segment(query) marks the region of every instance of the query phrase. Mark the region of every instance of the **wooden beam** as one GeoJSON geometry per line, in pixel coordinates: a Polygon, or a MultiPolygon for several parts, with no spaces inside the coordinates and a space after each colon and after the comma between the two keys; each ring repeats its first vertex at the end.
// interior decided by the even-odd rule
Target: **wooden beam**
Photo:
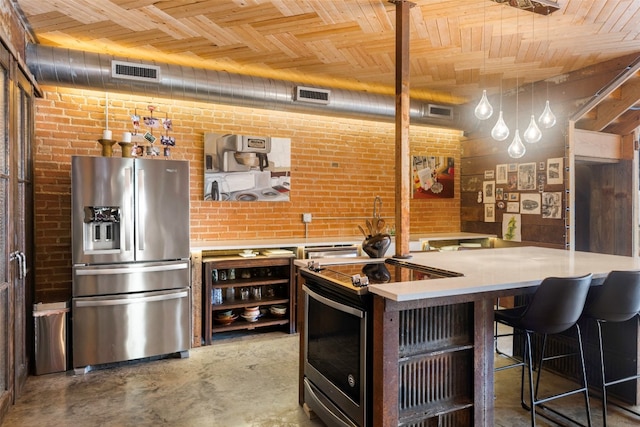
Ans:
{"type": "Polygon", "coordinates": [[[577,122],[583,130],[601,131],[625,113],[629,108],[638,103],[640,99],[640,82],[637,78],[632,81],[625,82],[619,89],[620,95],[618,98],[610,97],[604,100],[595,107],[596,111],[596,119],[592,121],[586,121],[583,126],[583,121],[577,122]]]}
{"type": "Polygon", "coordinates": [[[410,257],[409,253],[410,227],[410,201],[411,193],[410,170],[410,151],[409,136],[410,114],[410,64],[409,60],[410,30],[409,9],[416,4],[404,0],[389,0],[396,5],[396,29],[395,64],[396,69],[395,84],[396,107],[395,118],[395,180],[396,184],[395,207],[396,228],[395,245],[395,257],[402,258],[410,257]]]}
{"type": "Polygon", "coordinates": [[[574,153],[577,158],[583,158],[598,159],[602,161],[616,161],[622,159],[622,140],[621,136],[613,134],[578,129],[574,129],[574,153]]]}

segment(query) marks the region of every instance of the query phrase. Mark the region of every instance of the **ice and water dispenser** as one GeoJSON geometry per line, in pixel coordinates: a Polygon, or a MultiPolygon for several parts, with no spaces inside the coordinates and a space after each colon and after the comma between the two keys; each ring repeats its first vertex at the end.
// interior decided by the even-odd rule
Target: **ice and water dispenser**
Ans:
{"type": "Polygon", "coordinates": [[[86,251],[97,251],[120,250],[120,207],[115,206],[87,206],[84,210],[84,245],[86,251]]]}

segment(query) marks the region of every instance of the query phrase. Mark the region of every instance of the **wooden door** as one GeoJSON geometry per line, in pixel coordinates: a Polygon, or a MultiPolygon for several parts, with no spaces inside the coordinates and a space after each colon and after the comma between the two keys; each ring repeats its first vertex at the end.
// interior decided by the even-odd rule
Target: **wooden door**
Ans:
{"type": "Polygon", "coordinates": [[[8,90],[9,86],[8,71],[8,54],[0,49],[0,204],[2,211],[0,218],[0,352],[0,415],[5,414],[13,400],[13,356],[11,351],[13,338],[13,295],[12,288],[13,278],[17,270],[17,260],[12,250],[12,215],[10,215],[11,200],[13,196],[12,173],[10,165],[11,154],[8,131],[8,90]]]}
{"type": "Polygon", "coordinates": [[[33,88],[29,81],[20,71],[8,52],[0,46],[0,207],[2,214],[0,218],[0,423],[7,410],[20,394],[29,372],[29,362],[33,339],[32,305],[33,283],[31,267],[33,256],[33,191],[32,174],[33,106],[33,88]]]}
{"type": "Polygon", "coordinates": [[[17,72],[11,86],[10,113],[10,128],[13,141],[12,162],[14,166],[12,221],[13,233],[13,251],[18,258],[18,272],[14,274],[12,283],[14,299],[13,303],[14,309],[14,397],[19,396],[29,372],[29,361],[33,340],[32,304],[33,300],[32,266],[33,254],[33,219],[32,150],[31,145],[33,130],[33,90],[25,76],[17,72]]]}

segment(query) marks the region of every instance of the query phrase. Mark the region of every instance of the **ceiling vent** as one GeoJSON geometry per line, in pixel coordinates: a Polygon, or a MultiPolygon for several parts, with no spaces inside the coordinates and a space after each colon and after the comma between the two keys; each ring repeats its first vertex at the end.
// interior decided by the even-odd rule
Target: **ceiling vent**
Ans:
{"type": "Polygon", "coordinates": [[[320,104],[329,104],[330,90],[299,86],[296,86],[294,100],[300,102],[304,102],[320,104]]]}
{"type": "Polygon", "coordinates": [[[112,73],[112,77],[117,78],[149,82],[160,82],[160,67],[149,65],[142,65],[134,63],[122,61],[112,60],[111,63],[112,73]]]}
{"type": "Polygon", "coordinates": [[[432,104],[428,104],[423,107],[423,117],[427,117],[444,119],[453,120],[453,108],[448,106],[444,106],[432,104]]]}

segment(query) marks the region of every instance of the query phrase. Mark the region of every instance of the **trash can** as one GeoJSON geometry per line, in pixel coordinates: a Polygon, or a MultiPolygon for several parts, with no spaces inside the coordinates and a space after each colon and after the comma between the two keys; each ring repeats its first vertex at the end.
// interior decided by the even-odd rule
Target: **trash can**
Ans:
{"type": "Polygon", "coordinates": [[[57,302],[55,303],[38,303],[33,306],[35,345],[35,374],[38,375],[67,371],[67,328],[69,308],[69,302],[57,302]]]}

